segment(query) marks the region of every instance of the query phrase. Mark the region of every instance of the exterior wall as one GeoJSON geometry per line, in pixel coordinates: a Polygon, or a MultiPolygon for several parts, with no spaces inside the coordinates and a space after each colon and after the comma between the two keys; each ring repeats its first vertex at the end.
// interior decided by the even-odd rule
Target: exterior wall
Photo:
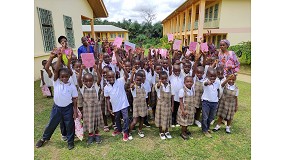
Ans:
{"type": "Polygon", "coordinates": [[[52,12],[52,16],[54,28],[56,45],[59,46],[61,45],[57,43],[57,38],[62,35],[65,35],[65,30],[64,26],[63,15],[72,17],[74,36],[75,44],[75,48],[72,49],[77,56],[77,49],[81,44],[82,30],[81,15],[91,18],[93,18],[93,12],[88,2],[80,0],[59,0],[61,1],[51,0],[46,1],[42,0],[35,0],[34,3],[34,60],[34,80],[40,79],[40,74],[39,70],[42,68],[41,61],[48,58],[50,53],[45,53],[44,50],[43,41],[41,31],[38,14],[37,7],[41,8],[46,9],[52,12]],[[65,6],[68,5],[68,7],[64,7],[58,8],[61,6],[65,6]]]}
{"type": "MultiPolygon", "coordinates": [[[[108,41],[113,42],[115,38],[111,38],[111,34],[115,34],[116,35],[115,37],[119,36],[118,35],[118,34],[122,34],[124,35],[123,39],[124,37],[123,41],[127,41],[129,40],[128,33],[129,32],[95,32],[95,35],[101,35],[100,38],[102,40],[106,38],[106,34],[107,35],[108,41]]],[[[87,36],[89,33],[91,36],[91,32],[83,32],[84,36],[87,36]]]]}

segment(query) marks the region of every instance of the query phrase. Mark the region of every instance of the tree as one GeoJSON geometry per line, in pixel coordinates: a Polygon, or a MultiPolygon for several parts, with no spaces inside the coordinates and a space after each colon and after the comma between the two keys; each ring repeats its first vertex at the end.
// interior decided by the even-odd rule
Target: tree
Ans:
{"type": "Polygon", "coordinates": [[[154,19],[156,19],[156,11],[155,13],[154,8],[150,7],[142,7],[144,8],[140,8],[139,11],[141,13],[141,17],[145,20],[147,24],[151,24],[154,19]]]}

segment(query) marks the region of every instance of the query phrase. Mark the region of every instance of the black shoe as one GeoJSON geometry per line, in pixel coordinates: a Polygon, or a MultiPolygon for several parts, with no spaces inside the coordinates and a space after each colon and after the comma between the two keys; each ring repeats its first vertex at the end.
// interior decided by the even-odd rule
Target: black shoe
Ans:
{"type": "Polygon", "coordinates": [[[93,143],[94,141],[94,137],[92,136],[88,136],[87,145],[89,145],[93,143]]]}
{"type": "Polygon", "coordinates": [[[69,151],[70,150],[74,148],[74,143],[69,143],[68,146],[69,151]]]}
{"type": "Polygon", "coordinates": [[[188,136],[187,135],[183,135],[181,132],[180,136],[185,140],[189,139],[188,138],[188,136]]]}
{"type": "Polygon", "coordinates": [[[36,144],[36,148],[38,148],[42,146],[45,142],[45,140],[40,139],[36,144]]]}
{"type": "Polygon", "coordinates": [[[101,136],[99,135],[95,135],[94,138],[96,143],[99,144],[102,142],[101,136]]]}
{"type": "Polygon", "coordinates": [[[186,133],[188,136],[191,136],[191,132],[187,130],[186,133]]]}
{"type": "Polygon", "coordinates": [[[215,128],[211,130],[214,132],[216,132],[220,130],[220,127],[219,129],[215,129],[215,128]]]}
{"type": "Polygon", "coordinates": [[[149,123],[147,122],[149,121],[145,121],[144,124],[147,128],[151,127],[149,123]]]}

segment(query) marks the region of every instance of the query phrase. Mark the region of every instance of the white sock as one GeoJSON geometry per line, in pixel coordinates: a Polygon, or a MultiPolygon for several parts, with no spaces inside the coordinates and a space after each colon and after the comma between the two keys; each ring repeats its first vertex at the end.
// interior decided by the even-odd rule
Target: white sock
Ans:
{"type": "Polygon", "coordinates": [[[226,126],[226,129],[230,129],[230,126],[226,126]]]}
{"type": "Polygon", "coordinates": [[[221,127],[217,124],[215,128],[215,129],[219,129],[221,127]]]}

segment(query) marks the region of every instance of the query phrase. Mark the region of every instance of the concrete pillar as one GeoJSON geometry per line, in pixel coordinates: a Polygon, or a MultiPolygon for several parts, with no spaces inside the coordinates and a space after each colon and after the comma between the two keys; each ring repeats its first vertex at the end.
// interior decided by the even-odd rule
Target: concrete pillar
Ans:
{"type": "Polygon", "coordinates": [[[190,41],[188,42],[194,42],[194,38],[196,37],[193,36],[194,22],[195,24],[196,10],[196,5],[192,4],[191,9],[191,20],[190,35],[190,41]]]}
{"type": "Polygon", "coordinates": [[[94,19],[91,19],[91,25],[90,23],[91,29],[91,38],[95,39],[94,25],[94,19]]]}
{"type": "Polygon", "coordinates": [[[205,0],[201,0],[199,6],[199,13],[198,28],[198,37],[201,36],[203,37],[203,30],[204,24],[205,10],[205,0]]]}
{"type": "Polygon", "coordinates": [[[184,14],[183,13],[185,12],[181,12],[179,15],[180,20],[179,18],[180,21],[180,25],[179,29],[180,35],[179,33],[179,38],[182,39],[182,30],[183,32],[182,28],[183,29],[182,25],[183,27],[183,22],[184,14]]]}
{"type": "MultiPolygon", "coordinates": [[[[187,32],[189,20],[189,9],[186,9],[185,14],[186,17],[184,18],[186,18],[185,23],[185,27],[184,25],[185,29],[185,38],[187,39],[187,43],[189,43],[189,39],[187,38],[188,36],[187,37],[187,32]]],[[[184,41],[184,44],[185,46],[189,44],[185,44],[185,42],[184,41]]]]}

